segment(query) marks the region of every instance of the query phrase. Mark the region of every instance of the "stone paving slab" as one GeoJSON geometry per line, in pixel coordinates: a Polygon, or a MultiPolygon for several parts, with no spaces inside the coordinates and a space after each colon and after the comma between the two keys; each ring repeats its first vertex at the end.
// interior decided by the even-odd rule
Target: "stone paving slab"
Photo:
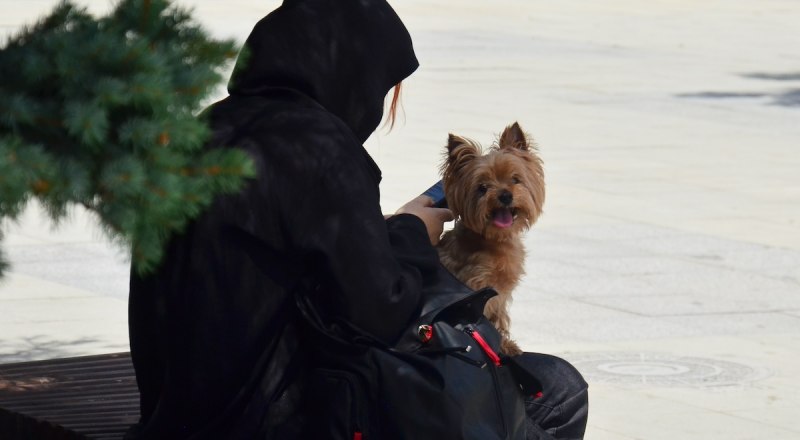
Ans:
{"type": "MultiPolygon", "coordinates": [[[[388,213],[435,182],[448,131],[464,135],[489,146],[504,126],[516,120],[535,137],[545,164],[548,196],[543,217],[526,238],[527,273],[514,297],[512,334],[526,349],[563,355],[580,367],[591,383],[591,410],[587,439],[797,439],[796,415],[800,409],[800,303],[800,155],[797,151],[800,134],[800,33],[793,31],[800,20],[800,7],[795,0],[694,1],[684,0],[600,0],[592,2],[529,0],[394,0],[412,35],[422,68],[404,83],[402,118],[391,134],[382,129],[365,145],[383,170],[382,205],[388,213]],[[711,384],[733,364],[765,374],[717,386],[675,385],[691,373],[711,384]],[[592,364],[587,360],[616,355],[616,363],[592,364]],[[705,359],[697,369],[679,361],[705,359]],[[633,375],[640,383],[626,383],[633,375]]],[[[16,225],[3,224],[3,248],[12,260],[12,274],[0,283],[0,362],[126,350],[127,263],[86,214],[77,209],[70,220],[54,230],[33,205],[16,225]]],[[[257,19],[280,2],[185,0],[215,35],[243,40],[257,19]]],[[[57,0],[0,1],[0,37],[48,10],[57,0]]],[[[82,0],[94,12],[106,11],[110,2],[82,0]]]]}
{"type": "Polygon", "coordinates": [[[0,363],[123,351],[128,351],[127,332],[127,305],[124,299],[109,297],[95,291],[89,291],[17,273],[9,273],[0,282],[0,307],[2,311],[0,322],[0,363]]]}
{"type": "Polygon", "coordinates": [[[576,345],[576,350],[563,354],[583,371],[592,385],[590,396],[590,438],[655,438],[740,439],[772,438],[795,439],[798,431],[793,415],[800,407],[800,401],[797,397],[800,386],[794,379],[800,368],[796,349],[799,337],[796,331],[745,338],[723,337],[662,338],[645,344],[634,341],[622,341],[605,343],[592,350],[592,345],[576,345]]]}

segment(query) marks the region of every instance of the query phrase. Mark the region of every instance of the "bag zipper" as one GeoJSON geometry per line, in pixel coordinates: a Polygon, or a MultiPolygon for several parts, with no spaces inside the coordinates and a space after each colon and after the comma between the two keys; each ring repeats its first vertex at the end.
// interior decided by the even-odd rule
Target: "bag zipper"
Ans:
{"type": "Polygon", "coordinates": [[[497,354],[480,334],[477,330],[467,327],[464,331],[474,339],[483,350],[495,366],[500,367],[501,365],[501,359],[497,354]]]}
{"type": "Polygon", "coordinates": [[[495,368],[490,368],[492,377],[494,384],[495,397],[497,402],[497,408],[499,412],[499,417],[503,432],[504,437],[508,435],[508,427],[505,418],[505,411],[499,389],[500,383],[497,374],[497,368],[501,367],[501,359],[479,332],[470,326],[467,326],[464,330],[468,335],[472,337],[483,350],[487,356],[495,366],[495,368]]]}

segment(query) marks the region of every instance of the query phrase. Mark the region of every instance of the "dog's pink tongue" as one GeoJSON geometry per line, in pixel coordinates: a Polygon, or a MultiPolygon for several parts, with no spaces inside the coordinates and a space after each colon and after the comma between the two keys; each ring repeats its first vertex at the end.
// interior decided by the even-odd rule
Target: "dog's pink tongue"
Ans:
{"type": "Polygon", "coordinates": [[[513,217],[510,209],[504,209],[499,209],[494,211],[493,216],[493,221],[494,225],[500,228],[506,228],[510,227],[513,223],[513,217]]]}

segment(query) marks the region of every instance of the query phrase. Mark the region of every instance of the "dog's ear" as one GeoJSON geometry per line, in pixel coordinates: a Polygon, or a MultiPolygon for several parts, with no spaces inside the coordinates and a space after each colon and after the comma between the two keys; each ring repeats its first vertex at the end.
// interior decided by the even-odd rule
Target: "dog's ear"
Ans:
{"type": "Polygon", "coordinates": [[[474,159],[480,156],[481,152],[480,147],[472,140],[451,134],[449,134],[444,161],[441,163],[440,171],[446,182],[453,178],[469,163],[474,159]]]}
{"type": "Polygon", "coordinates": [[[450,133],[448,137],[448,141],[447,148],[448,155],[452,155],[454,151],[458,148],[462,146],[469,146],[475,143],[467,139],[450,133]]]}
{"type": "Polygon", "coordinates": [[[505,129],[500,136],[498,146],[500,149],[511,148],[515,148],[524,151],[528,151],[530,148],[530,144],[527,137],[517,122],[514,122],[513,124],[505,128],[505,129]]]}
{"type": "Polygon", "coordinates": [[[479,156],[480,154],[480,149],[474,141],[458,136],[449,133],[447,148],[447,156],[445,162],[444,167],[453,166],[459,168],[469,161],[479,156]]]}

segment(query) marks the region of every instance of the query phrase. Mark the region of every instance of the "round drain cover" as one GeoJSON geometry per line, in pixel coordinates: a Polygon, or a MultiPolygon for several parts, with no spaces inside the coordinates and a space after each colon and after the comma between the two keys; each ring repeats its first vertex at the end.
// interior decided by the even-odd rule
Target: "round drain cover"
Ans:
{"type": "Polygon", "coordinates": [[[664,386],[677,387],[720,387],[738,385],[764,378],[768,374],[765,370],[734,362],[705,358],[682,356],[658,353],[624,352],[604,352],[602,353],[576,353],[565,356],[584,376],[588,382],[599,382],[629,385],[664,386]]]}

